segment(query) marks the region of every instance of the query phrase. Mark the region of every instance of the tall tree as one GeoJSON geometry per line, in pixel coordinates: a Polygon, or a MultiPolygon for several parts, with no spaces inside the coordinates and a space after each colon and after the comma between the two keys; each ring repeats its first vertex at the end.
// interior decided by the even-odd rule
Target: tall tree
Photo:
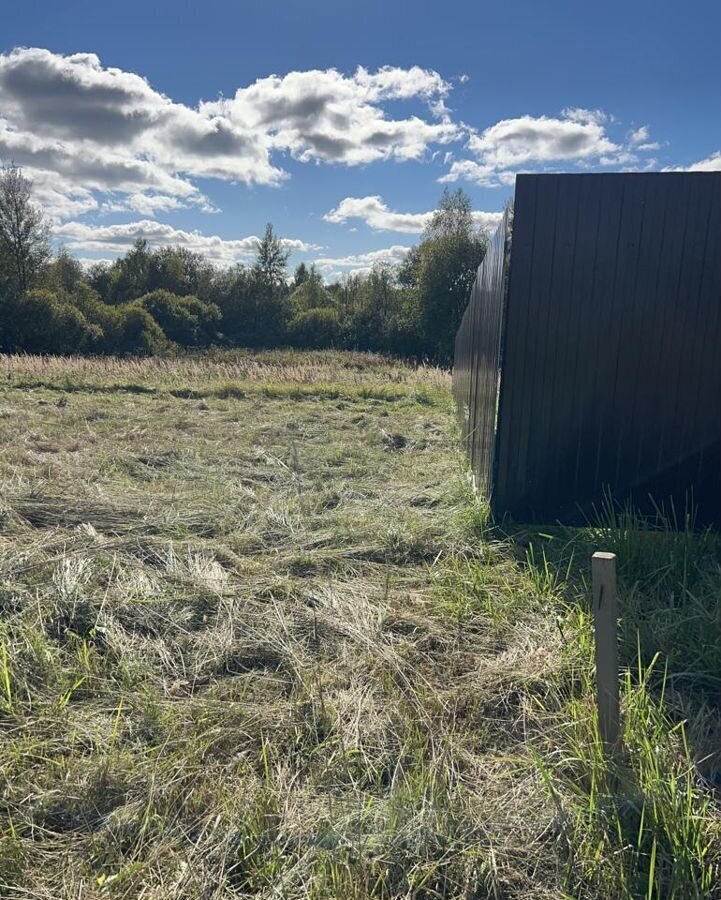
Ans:
{"type": "Polygon", "coordinates": [[[180,296],[193,295],[205,300],[208,298],[213,275],[213,268],[201,255],[183,247],[162,247],[152,252],[149,259],[148,286],[149,291],[163,289],[180,296]]]}
{"type": "Polygon", "coordinates": [[[460,188],[454,191],[445,188],[434,213],[424,232],[423,239],[439,239],[455,235],[468,236],[474,233],[474,225],[470,197],[460,188]]]}
{"type": "Polygon", "coordinates": [[[287,264],[290,252],[284,249],[282,242],[275,234],[272,224],[267,223],[263,238],[258,241],[256,254],[255,271],[262,283],[272,291],[279,286],[286,286],[287,264]]]}
{"type": "Polygon", "coordinates": [[[82,265],[79,261],[70,255],[66,248],[60,247],[56,257],[46,268],[43,278],[44,285],[55,291],[59,291],[71,294],[85,279],[82,265]]]}
{"type": "Polygon", "coordinates": [[[124,257],[116,259],[111,267],[108,302],[115,303],[121,303],[131,301],[138,298],[148,292],[151,252],[148,247],[147,240],[141,238],[136,240],[124,257]]]}
{"type": "Polygon", "coordinates": [[[408,254],[399,271],[399,283],[410,289],[416,300],[420,327],[427,353],[444,362],[451,361],[455,334],[468,301],[477,268],[484,256],[487,237],[474,226],[470,199],[461,189],[451,192],[446,189],[424,233],[421,243],[408,254]]]}
{"type": "Polygon", "coordinates": [[[22,294],[31,287],[40,270],[50,257],[49,230],[40,209],[33,204],[31,198],[32,185],[19,168],[13,164],[0,167],[0,278],[13,294],[22,294]]]}
{"type": "Polygon", "coordinates": [[[308,279],[308,270],[304,262],[302,262],[296,267],[293,282],[293,288],[296,289],[302,285],[308,279]]]}

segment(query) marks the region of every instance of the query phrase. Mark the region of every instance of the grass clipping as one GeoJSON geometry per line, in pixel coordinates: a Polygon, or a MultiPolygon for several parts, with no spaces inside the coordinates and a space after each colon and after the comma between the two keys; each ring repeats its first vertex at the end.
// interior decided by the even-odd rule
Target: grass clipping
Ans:
{"type": "Polygon", "coordinates": [[[447,373],[362,354],[276,353],[173,360],[47,360],[30,357],[2,357],[0,496],[0,894],[10,897],[277,898],[682,898],[718,896],[719,818],[710,748],[718,738],[711,639],[704,654],[668,653],[681,579],[701,620],[693,633],[700,640],[718,612],[718,546],[707,536],[678,547],[676,569],[655,578],[650,553],[630,554],[647,536],[637,523],[606,522],[598,532],[508,538],[489,528],[485,508],[468,492],[456,440],[447,373]],[[624,637],[626,756],[619,771],[610,771],[600,752],[594,719],[591,633],[582,564],[590,547],[612,549],[617,539],[634,566],[620,575],[630,621],[624,637]],[[658,609],[663,628],[651,627],[650,608],[658,609]]]}

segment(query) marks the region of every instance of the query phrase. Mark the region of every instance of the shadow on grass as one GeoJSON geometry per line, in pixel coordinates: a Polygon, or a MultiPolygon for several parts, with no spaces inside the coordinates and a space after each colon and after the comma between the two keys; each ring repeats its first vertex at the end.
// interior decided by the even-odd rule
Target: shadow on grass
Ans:
{"type": "Polygon", "coordinates": [[[695,700],[721,708],[721,533],[695,528],[692,515],[679,519],[659,511],[654,518],[642,517],[628,507],[620,509],[607,500],[593,522],[583,528],[503,524],[502,531],[509,537],[517,557],[541,588],[556,590],[569,601],[591,607],[590,558],[596,550],[616,553],[618,574],[620,662],[624,666],[649,666],[658,655],[665,665],[665,682],[675,692],[693,695],[695,700]]]}

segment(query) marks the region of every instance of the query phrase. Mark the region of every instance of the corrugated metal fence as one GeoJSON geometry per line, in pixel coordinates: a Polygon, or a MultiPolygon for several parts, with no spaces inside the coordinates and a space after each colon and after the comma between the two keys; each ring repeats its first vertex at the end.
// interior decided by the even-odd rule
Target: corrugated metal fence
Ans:
{"type": "Polygon", "coordinates": [[[681,513],[693,503],[700,521],[721,523],[721,173],[626,173],[622,174],[530,175],[517,177],[510,264],[506,252],[508,224],[505,218],[480,269],[457,339],[454,388],[478,487],[489,495],[496,515],[510,514],[517,519],[573,522],[589,518],[607,494],[647,510],[654,502],[681,513]]]}
{"type": "Polygon", "coordinates": [[[463,439],[478,485],[487,490],[492,481],[494,458],[506,274],[507,242],[509,231],[509,213],[506,212],[499,227],[490,241],[472,289],[470,300],[457,333],[455,342],[453,388],[463,439]]]}

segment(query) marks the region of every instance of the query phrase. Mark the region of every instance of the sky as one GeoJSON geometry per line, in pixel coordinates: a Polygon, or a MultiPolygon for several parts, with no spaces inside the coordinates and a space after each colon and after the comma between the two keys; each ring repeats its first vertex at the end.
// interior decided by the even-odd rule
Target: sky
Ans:
{"type": "Polygon", "coordinates": [[[519,172],[658,171],[666,169],[721,170],[721,3],[697,0],[681,7],[669,0],[507,2],[414,0],[232,2],[228,0],[124,0],[120,3],[79,0],[27,0],[3,8],[0,24],[0,161],[21,164],[52,224],[54,241],[83,260],[113,259],[142,236],[153,246],[181,245],[202,253],[217,265],[252,262],[256,240],[270,221],[291,252],[290,263],[314,262],[328,280],[367,270],[377,261],[399,262],[420,234],[444,187],[468,192],[479,227],[493,230],[519,172]]]}

